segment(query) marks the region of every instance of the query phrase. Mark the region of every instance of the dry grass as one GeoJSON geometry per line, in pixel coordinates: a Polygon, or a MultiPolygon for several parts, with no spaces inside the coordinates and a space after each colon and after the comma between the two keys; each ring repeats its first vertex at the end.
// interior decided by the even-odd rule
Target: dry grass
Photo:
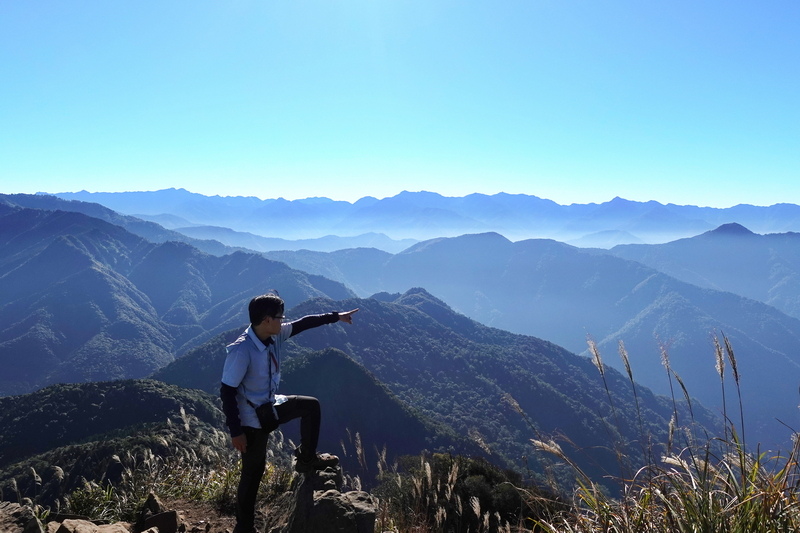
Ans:
{"type": "MultiPolygon", "coordinates": [[[[113,484],[86,481],[82,487],[72,492],[57,502],[56,511],[77,514],[100,520],[117,521],[134,521],[138,512],[151,492],[162,498],[208,503],[220,514],[232,515],[235,510],[236,491],[241,467],[238,454],[229,448],[221,447],[224,452],[207,450],[201,457],[193,450],[184,450],[166,457],[156,455],[150,450],[135,456],[129,453],[122,457],[117,457],[122,466],[121,478],[113,484]]],[[[259,494],[260,502],[265,503],[287,490],[295,474],[287,461],[273,461],[268,462],[259,494]]],[[[276,432],[276,439],[271,443],[269,453],[274,458],[284,445],[280,432],[276,432]]],[[[219,438],[226,442],[227,437],[220,431],[219,438]]],[[[170,443],[164,443],[168,449],[170,443]]],[[[39,510],[44,513],[49,510],[39,510]]]]}
{"type": "MultiPolygon", "coordinates": [[[[532,526],[553,533],[573,532],[578,533],[611,532],[627,533],[718,532],[744,533],[800,531],[800,469],[797,461],[800,450],[800,439],[794,438],[794,446],[786,456],[769,456],[748,452],[744,438],[744,424],[736,358],[729,339],[723,335],[722,342],[715,338],[716,369],[724,386],[726,358],[730,365],[739,400],[739,429],[728,419],[725,405],[726,430],[722,438],[698,441],[689,427],[677,428],[677,405],[673,394],[674,411],[669,430],[668,452],[656,460],[652,459],[629,479],[622,481],[622,495],[618,498],[610,498],[590,479],[575,466],[576,487],[571,508],[554,518],[536,521],[532,526]]],[[[553,454],[568,464],[573,465],[554,442],[532,441],[542,452],[553,454]]],[[[689,397],[680,377],[670,368],[667,350],[662,350],[662,360],[670,378],[677,381],[687,402],[689,397]]],[[[605,381],[598,349],[590,343],[594,362],[605,381]]],[[[620,351],[632,384],[633,377],[626,362],[627,354],[621,344],[620,351]]]]}

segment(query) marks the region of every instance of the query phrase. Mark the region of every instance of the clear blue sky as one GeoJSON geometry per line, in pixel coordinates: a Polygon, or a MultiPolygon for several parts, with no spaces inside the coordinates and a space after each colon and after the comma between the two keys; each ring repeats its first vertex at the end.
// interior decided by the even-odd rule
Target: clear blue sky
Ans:
{"type": "Polygon", "coordinates": [[[20,1],[0,2],[0,192],[126,191],[180,187],[203,194],[296,198],[323,196],[352,201],[363,196],[389,197],[403,190],[430,190],[449,196],[501,192],[533,194],[565,204],[607,201],[617,195],[630,199],[726,207],[735,204],[800,203],[800,1],[708,1],[432,0],[20,1]]]}

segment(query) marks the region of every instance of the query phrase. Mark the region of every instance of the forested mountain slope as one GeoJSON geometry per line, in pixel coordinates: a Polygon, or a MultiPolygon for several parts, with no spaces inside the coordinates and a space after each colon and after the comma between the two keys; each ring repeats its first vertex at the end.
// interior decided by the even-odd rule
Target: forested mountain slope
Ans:
{"type": "MultiPolygon", "coordinates": [[[[497,462],[519,469],[524,468],[524,456],[535,462],[537,455],[529,444],[529,439],[556,433],[566,435],[581,451],[577,460],[599,480],[604,474],[620,474],[618,460],[613,450],[620,444],[634,462],[643,460],[643,431],[657,442],[664,442],[673,406],[669,400],[640,387],[641,420],[637,414],[629,380],[610,368],[605,374],[615,408],[611,410],[599,372],[588,358],[578,356],[543,340],[486,327],[455,312],[422,289],[413,289],[402,295],[377,295],[373,298],[338,301],[310,300],[289,310],[288,317],[295,318],[324,309],[360,308],[352,326],[335,325],[317,328],[292,338],[288,357],[301,360],[305,353],[333,347],[346,353],[407,405],[483,446],[497,462]],[[514,406],[515,401],[536,426],[532,429],[514,406]]],[[[287,379],[283,393],[318,394],[326,399],[323,412],[334,419],[359,404],[351,400],[364,392],[341,371],[327,371],[329,353],[302,364],[306,370],[304,379],[287,379]]],[[[217,390],[225,355],[223,339],[218,339],[189,353],[157,374],[161,379],[211,391],[217,390]]],[[[368,437],[376,430],[390,435],[395,428],[391,417],[360,431],[368,437]]],[[[698,405],[694,406],[696,419],[709,427],[715,425],[714,417],[698,405]]],[[[391,451],[393,440],[409,438],[400,430],[386,444],[391,451]]],[[[336,438],[345,428],[326,426],[336,438]]],[[[369,409],[368,394],[361,409],[369,409]]],[[[689,423],[688,415],[680,423],[689,423]]]]}
{"type": "MultiPolygon", "coordinates": [[[[293,348],[282,365],[282,391],[286,394],[298,394],[315,396],[321,401],[323,416],[320,449],[338,454],[346,470],[351,473],[361,472],[365,483],[372,477],[380,454],[385,452],[385,460],[391,465],[400,454],[417,455],[421,450],[440,451],[458,451],[471,455],[484,455],[478,445],[439,420],[426,415],[402,401],[363,366],[341,351],[331,347],[317,351],[302,348],[292,343],[293,348]],[[356,451],[356,437],[367,461],[359,461],[356,451]],[[364,463],[369,472],[363,472],[364,463]]],[[[225,352],[224,347],[239,335],[240,330],[231,330],[194,349],[154,374],[153,378],[183,387],[200,389],[218,395],[225,352]]],[[[299,438],[298,423],[291,423],[280,428],[284,435],[297,443],[299,438]]]]}
{"type": "Polygon", "coordinates": [[[152,243],[113,224],[75,212],[39,210],[0,205],[0,368],[0,395],[19,394],[53,383],[144,377],[171,361],[178,350],[246,321],[246,304],[254,295],[278,288],[289,304],[324,295],[334,298],[348,297],[352,293],[336,282],[291,269],[284,264],[242,252],[216,257],[179,242],[152,243]]]}
{"type": "Polygon", "coordinates": [[[199,461],[213,462],[219,460],[229,446],[225,435],[220,429],[224,418],[217,407],[215,398],[199,391],[192,391],[151,380],[124,380],[126,381],[55,385],[29,394],[0,398],[0,495],[0,499],[16,501],[18,497],[29,497],[47,506],[71,490],[82,487],[86,480],[99,482],[105,477],[113,478],[121,474],[122,462],[131,467],[131,461],[144,462],[152,454],[162,457],[192,455],[199,461]]]}

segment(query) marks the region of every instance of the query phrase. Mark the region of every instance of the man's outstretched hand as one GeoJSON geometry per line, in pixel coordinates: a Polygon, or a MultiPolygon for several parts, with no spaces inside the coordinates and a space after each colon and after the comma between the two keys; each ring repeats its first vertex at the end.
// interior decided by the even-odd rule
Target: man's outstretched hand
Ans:
{"type": "Polygon", "coordinates": [[[352,315],[358,311],[360,310],[357,308],[350,311],[344,312],[340,312],[338,313],[339,317],[339,321],[345,322],[349,324],[353,323],[352,315]]]}

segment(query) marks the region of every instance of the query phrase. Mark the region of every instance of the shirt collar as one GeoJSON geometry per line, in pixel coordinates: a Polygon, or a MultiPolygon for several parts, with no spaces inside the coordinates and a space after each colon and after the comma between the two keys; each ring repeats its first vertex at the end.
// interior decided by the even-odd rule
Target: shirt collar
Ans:
{"type": "Polygon", "coordinates": [[[247,333],[250,338],[254,343],[258,350],[262,352],[266,350],[268,346],[274,342],[272,337],[269,337],[266,343],[262,342],[257,336],[255,332],[252,327],[253,326],[248,326],[247,333]]]}

